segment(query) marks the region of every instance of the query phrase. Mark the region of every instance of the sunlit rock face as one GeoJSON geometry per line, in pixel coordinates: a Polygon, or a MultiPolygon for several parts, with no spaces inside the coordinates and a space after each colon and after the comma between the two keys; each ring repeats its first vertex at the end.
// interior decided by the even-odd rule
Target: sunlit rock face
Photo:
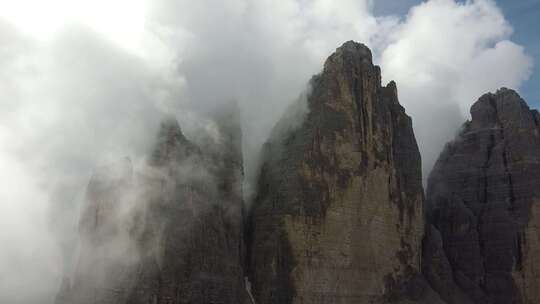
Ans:
{"type": "Polygon", "coordinates": [[[108,304],[133,303],[150,304],[167,303],[215,303],[234,304],[243,303],[248,296],[244,285],[243,253],[243,219],[241,133],[236,109],[223,110],[216,122],[219,128],[219,137],[216,142],[210,140],[203,146],[195,145],[183,135],[175,119],[163,121],[155,148],[145,167],[138,172],[134,173],[128,160],[119,170],[106,168],[104,173],[96,173],[88,186],[87,203],[80,222],[80,255],[74,274],[66,279],[57,298],[58,304],[75,304],[98,303],[108,304]]]}
{"type": "Polygon", "coordinates": [[[301,99],[276,126],[264,149],[257,196],[253,204],[247,229],[248,263],[253,296],[258,304],[308,303],[312,304],[353,303],[357,304],[408,301],[415,303],[430,296],[428,303],[440,303],[420,275],[421,245],[424,227],[422,204],[423,196],[420,156],[412,128],[412,122],[398,102],[396,85],[392,82],[385,87],[381,86],[381,68],[372,64],[372,54],[366,46],[351,41],[346,43],[327,59],[321,74],[314,76],[306,99],[301,99]]]}
{"type": "MultiPolygon", "coordinates": [[[[452,280],[476,303],[489,304],[521,303],[525,304],[540,303],[540,222],[540,140],[539,131],[540,116],[537,111],[531,110],[515,91],[502,89],[495,93],[482,96],[471,108],[472,119],[464,124],[462,129],[454,141],[449,143],[441,154],[429,178],[427,193],[428,220],[440,233],[441,244],[447,259],[450,269],[441,266],[436,260],[435,246],[425,246],[424,272],[432,284],[449,303],[463,303],[453,298],[452,280]]],[[[433,243],[428,234],[427,243],[433,243]]]]}

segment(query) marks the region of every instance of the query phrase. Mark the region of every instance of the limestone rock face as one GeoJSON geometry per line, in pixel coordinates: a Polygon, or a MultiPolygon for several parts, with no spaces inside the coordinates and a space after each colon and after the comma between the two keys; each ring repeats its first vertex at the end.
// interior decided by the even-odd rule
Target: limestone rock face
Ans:
{"type": "MultiPolygon", "coordinates": [[[[428,286],[420,275],[420,250],[423,233],[423,193],[421,181],[420,157],[410,119],[398,102],[396,85],[392,82],[385,87],[381,86],[381,68],[373,65],[371,52],[366,46],[351,41],[346,43],[327,59],[322,74],[313,77],[306,100],[299,101],[277,125],[263,152],[263,162],[258,183],[258,194],[253,204],[247,229],[249,269],[252,292],[257,304],[271,304],[304,303],[315,304],[378,303],[403,300],[412,301],[424,297],[428,286]]],[[[430,303],[440,303],[435,294],[430,303]]]]}
{"type": "Polygon", "coordinates": [[[244,281],[243,258],[244,254],[243,237],[242,158],[240,152],[241,133],[235,111],[222,113],[224,124],[219,125],[220,136],[218,141],[203,147],[198,146],[186,139],[175,120],[171,118],[162,124],[155,148],[145,168],[134,174],[130,165],[116,174],[95,174],[88,187],[87,204],[80,223],[81,247],[79,260],[74,274],[65,282],[57,299],[58,304],[83,304],[98,303],[109,304],[135,303],[146,304],[179,303],[202,304],[213,303],[234,304],[243,303],[247,297],[244,281]]]}
{"type": "Polygon", "coordinates": [[[425,233],[422,251],[423,251],[422,268],[423,274],[425,278],[429,283],[439,294],[441,298],[445,300],[447,304],[475,304],[469,298],[454,281],[454,273],[452,267],[449,262],[443,247],[442,238],[440,233],[436,228],[431,225],[428,225],[425,233]]]}
{"type": "MultiPolygon", "coordinates": [[[[472,119],[465,123],[457,138],[446,146],[430,175],[427,192],[428,219],[440,233],[441,244],[448,262],[432,258],[440,254],[441,246],[425,246],[424,251],[424,272],[434,287],[450,303],[463,303],[452,298],[452,285],[454,281],[474,303],[495,304],[521,303],[525,304],[540,303],[540,235],[538,229],[540,225],[540,158],[539,113],[529,108],[515,91],[502,89],[493,94],[485,94],[471,108],[472,119]]],[[[426,242],[433,243],[428,234],[426,242]]]]}

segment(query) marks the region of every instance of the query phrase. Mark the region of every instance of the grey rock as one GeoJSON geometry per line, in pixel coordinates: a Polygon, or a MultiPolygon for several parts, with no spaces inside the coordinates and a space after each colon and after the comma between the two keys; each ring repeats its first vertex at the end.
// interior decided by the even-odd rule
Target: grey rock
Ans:
{"type": "MultiPolygon", "coordinates": [[[[465,123],[457,138],[446,146],[429,177],[427,193],[428,220],[440,231],[442,245],[450,267],[440,258],[433,258],[441,255],[440,246],[428,246],[424,248],[425,263],[424,272],[428,278],[438,274],[432,284],[449,303],[462,303],[448,298],[453,294],[450,286],[452,280],[476,303],[492,303],[496,304],[519,303],[540,303],[540,282],[538,275],[540,268],[537,258],[540,254],[538,206],[540,198],[540,145],[538,112],[530,109],[517,93],[508,89],[502,89],[493,94],[489,93],[481,97],[471,108],[471,120],[465,123]]],[[[426,240],[427,244],[440,243],[436,240],[426,240]]]]}
{"type": "Polygon", "coordinates": [[[221,117],[217,122],[221,136],[213,149],[209,147],[201,148],[186,139],[175,119],[167,119],[162,123],[154,150],[145,168],[135,174],[132,169],[109,170],[115,166],[105,168],[105,173],[96,173],[88,186],[87,205],[80,221],[81,248],[79,260],[74,274],[64,282],[57,299],[58,304],[88,304],[92,303],[115,304],[215,303],[232,304],[244,303],[248,296],[245,288],[243,261],[244,254],[243,237],[242,159],[240,127],[232,109],[222,124],[221,117]]]}

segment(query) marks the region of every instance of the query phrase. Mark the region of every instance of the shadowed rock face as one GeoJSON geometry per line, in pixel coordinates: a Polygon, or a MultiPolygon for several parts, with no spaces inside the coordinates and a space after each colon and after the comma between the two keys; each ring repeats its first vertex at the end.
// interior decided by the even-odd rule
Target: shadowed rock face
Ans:
{"type": "MultiPolygon", "coordinates": [[[[436,246],[424,246],[424,272],[432,284],[449,303],[462,303],[452,298],[453,281],[476,303],[492,303],[496,304],[519,303],[529,304],[540,303],[540,235],[538,231],[540,224],[540,160],[539,113],[529,108],[516,92],[502,88],[495,94],[485,94],[471,108],[472,120],[465,123],[457,138],[446,146],[430,175],[427,192],[428,219],[440,233],[442,247],[447,258],[449,268],[441,267],[444,263],[436,263],[436,246]]],[[[427,243],[433,243],[428,234],[427,243]]]]}
{"type": "Polygon", "coordinates": [[[147,165],[141,172],[133,173],[129,162],[119,170],[114,166],[105,168],[103,173],[96,173],[88,186],[87,205],[80,221],[81,251],[75,271],[70,280],[66,280],[57,299],[58,304],[80,304],[101,303],[105,304],[138,303],[143,304],[181,303],[200,304],[213,303],[234,304],[243,303],[247,296],[244,285],[243,250],[242,158],[240,152],[241,133],[235,110],[222,112],[218,120],[220,128],[220,141],[210,146],[200,147],[186,140],[175,119],[167,120],[162,124],[156,145],[147,165]]]}
{"type": "MultiPolygon", "coordinates": [[[[322,73],[311,80],[311,90],[307,95],[307,101],[300,100],[277,125],[264,149],[257,196],[253,204],[247,231],[249,268],[253,294],[258,304],[317,303],[374,303],[407,299],[414,300],[424,297],[427,289],[420,273],[420,249],[424,226],[422,209],[423,195],[421,180],[420,157],[410,119],[398,102],[396,86],[393,82],[382,88],[379,67],[373,65],[371,52],[366,46],[351,41],[346,43],[327,59],[322,73]]],[[[439,303],[434,294],[430,303],[439,303]]]]}

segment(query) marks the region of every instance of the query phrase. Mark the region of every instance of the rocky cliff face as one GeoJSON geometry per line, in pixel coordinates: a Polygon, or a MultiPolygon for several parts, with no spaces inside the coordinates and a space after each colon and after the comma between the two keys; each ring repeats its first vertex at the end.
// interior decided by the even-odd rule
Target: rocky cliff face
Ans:
{"type": "Polygon", "coordinates": [[[242,160],[240,147],[241,133],[235,111],[223,112],[218,120],[220,136],[218,141],[204,147],[200,147],[185,139],[175,119],[167,120],[162,124],[156,145],[146,167],[139,172],[134,173],[129,162],[120,166],[110,166],[94,175],[88,187],[87,205],[80,221],[81,247],[79,260],[73,276],[65,281],[57,300],[58,304],[185,303],[213,303],[234,304],[243,303],[247,296],[244,285],[243,252],[243,237],[242,160]]]}
{"type": "MultiPolygon", "coordinates": [[[[396,85],[392,82],[385,87],[381,87],[381,73],[379,67],[373,65],[371,52],[366,46],[348,41],[327,59],[322,73],[311,80],[311,90],[304,101],[300,101],[276,127],[271,138],[265,146],[257,196],[253,204],[248,230],[249,270],[254,298],[258,304],[317,303],[373,303],[422,298],[425,294],[424,283],[420,275],[420,249],[423,232],[423,191],[421,181],[420,157],[410,119],[398,102],[396,85]]],[[[438,303],[435,295],[430,303],[438,303]]]]}
{"type": "Polygon", "coordinates": [[[440,232],[440,241],[428,235],[427,244],[440,244],[436,246],[426,245],[424,249],[424,272],[432,284],[449,303],[463,303],[455,298],[455,284],[475,303],[492,303],[497,304],[520,303],[527,304],[540,303],[540,235],[538,229],[540,225],[540,138],[539,133],[540,116],[538,112],[530,109],[515,91],[502,89],[495,94],[485,94],[471,108],[472,119],[465,124],[456,139],[447,145],[436,164],[429,178],[427,193],[428,218],[435,236],[440,232]],[[447,259],[439,258],[443,252],[447,259]]]}
{"type": "Polygon", "coordinates": [[[222,109],[215,119],[218,136],[195,142],[187,139],[174,118],[163,122],[153,151],[144,167],[135,169],[129,160],[97,170],[88,187],[86,206],[80,220],[80,255],[75,271],[64,283],[57,299],[57,304],[165,304],[174,303],[207,304],[375,304],[390,303],[413,304],[525,304],[540,303],[540,128],[540,114],[530,109],[514,91],[502,89],[495,94],[485,94],[471,108],[472,118],[442,153],[428,181],[427,207],[424,211],[420,157],[412,129],[412,122],[398,102],[396,83],[381,86],[380,68],[373,65],[371,52],[362,44],[347,42],[328,58],[321,73],[311,79],[310,88],[277,124],[263,150],[257,193],[246,218],[242,195],[242,168],[241,133],[237,109],[222,109]]]}

